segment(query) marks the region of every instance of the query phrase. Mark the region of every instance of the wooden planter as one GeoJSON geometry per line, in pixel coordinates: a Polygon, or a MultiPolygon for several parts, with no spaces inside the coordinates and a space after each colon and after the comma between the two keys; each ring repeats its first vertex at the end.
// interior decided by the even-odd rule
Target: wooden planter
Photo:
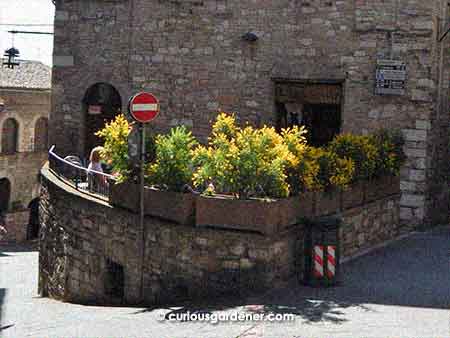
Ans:
{"type": "Polygon", "coordinates": [[[117,184],[113,180],[109,180],[109,203],[114,206],[124,208],[134,212],[139,212],[139,185],[130,182],[126,182],[117,184]]]}
{"type": "Polygon", "coordinates": [[[243,200],[237,199],[227,196],[216,195],[212,197],[206,196],[199,196],[197,200],[196,209],[196,226],[208,226],[240,230],[253,231],[268,235],[276,233],[298,222],[298,208],[299,202],[298,197],[272,200],[254,199],[243,200]]]}
{"type": "Polygon", "coordinates": [[[346,190],[342,191],[342,206],[343,210],[359,206],[363,204],[364,204],[365,196],[365,182],[359,182],[356,182],[347,188],[346,190]]]}
{"type": "MultiPolygon", "coordinates": [[[[161,191],[153,188],[145,187],[144,192],[144,214],[186,225],[194,225],[195,205],[196,194],[184,193],[161,191]]],[[[120,184],[114,184],[110,185],[110,195],[109,200],[111,205],[121,207],[132,211],[138,213],[140,209],[140,204],[139,195],[140,197],[139,185],[129,182],[125,182],[120,184]]]]}
{"type": "Polygon", "coordinates": [[[190,193],[186,193],[163,191],[152,188],[145,187],[144,194],[144,198],[145,214],[171,221],[184,225],[194,225],[196,195],[190,193]]]}
{"type": "Polygon", "coordinates": [[[311,191],[307,191],[309,192],[304,192],[302,193],[298,196],[299,202],[297,205],[297,210],[299,218],[300,217],[308,218],[312,218],[315,216],[316,206],[316,193],[311,191]]]}
{"type": "Polygon", "coordinates": [[[383,176],[376,179],[366,182],[366,202],[369,202],[384,198],[391,195],[400,193],[400,181],[399,177],[395,176],[383,176]]]}
{"type": "Polygon", "coordinates": [[[335,189],[328,192],[316,192],[316,216],[322,216],[334,214],[341,211],[341,194],[339,190],[335,189]]]}

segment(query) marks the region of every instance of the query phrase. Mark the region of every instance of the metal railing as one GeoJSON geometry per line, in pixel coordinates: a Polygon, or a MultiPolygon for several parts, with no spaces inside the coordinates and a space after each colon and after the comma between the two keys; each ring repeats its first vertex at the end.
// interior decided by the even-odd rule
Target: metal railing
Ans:
{"type": "Polygon", "coordinates": [[[109,187],[115,179],[114,176],[97,171],[91,170],[82,166],[81,160],[75,156],[68,156],[64,158],[61,157],[54,152],[55,146],[54,144],[49,151],[49,159],[50,169],[58,176],[77,190],[103,199],[109,199],[109,187]]]}

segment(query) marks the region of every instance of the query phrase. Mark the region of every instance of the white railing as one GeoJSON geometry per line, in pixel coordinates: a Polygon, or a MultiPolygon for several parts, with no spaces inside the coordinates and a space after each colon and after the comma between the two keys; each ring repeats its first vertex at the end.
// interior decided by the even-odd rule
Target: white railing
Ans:
{"type": "Polygon", "coordinates": [[[73,186],[76,190],[93,195],[96,197],[109,198],[109,187],[115,179],[114,176],[101,172],[88,169],[82,166],[81,161],[77,156],[68,156],[64,158],[61,157],[54,152],[55,146],[54,144],[49,151],[49,159],[50,169],[69,184],[73,186]]]}

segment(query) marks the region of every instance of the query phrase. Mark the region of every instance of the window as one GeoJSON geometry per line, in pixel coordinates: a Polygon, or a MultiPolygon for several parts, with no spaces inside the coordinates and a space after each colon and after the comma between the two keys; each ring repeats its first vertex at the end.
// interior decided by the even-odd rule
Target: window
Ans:
{"type": "Polygon", "coordinates": [[[9,118],[4,121],[2,129],[1,140],[1,152],[4,154],[15,154],[18,150],[18,124],[16,120],[12,118],[9,118]]]}
{"type": "Polygon", "coordinates": [[[338,83],[314,83],[290,81],[276,82],[275,107],[276,105],[276,126],[278,130],[296,125],[304,126],[308,132],[306,136],[309,144],[315,146],[323,146],[330,142],[340,131],[341,127],[341,116],[342,86],[338,83]]]}
{"type": "Polygon", "coordinates": [[[35,129],[35,135],[34,150],[37,151],[47,151],[48,149],[48,119],[44,117],[40,117],[36,122],[35,129]]]}

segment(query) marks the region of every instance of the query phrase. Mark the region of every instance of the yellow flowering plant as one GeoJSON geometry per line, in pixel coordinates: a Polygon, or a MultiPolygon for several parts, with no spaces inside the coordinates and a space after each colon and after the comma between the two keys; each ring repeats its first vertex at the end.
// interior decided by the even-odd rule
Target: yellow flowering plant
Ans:
{"type": "Polygon", "coordinates": [[[283,141],[283,137],[271,127],[265,127],[257,129],[247,125],[242,128],[237,126],[234,114],[220,113],[212,127],[212,132],[207,146],[200,146],[192,153],[197,168],[194,174],[194,184],[198,187],[205,187],[212,183],[217,191],[229,193],[243,199],[253,196],[264,197],[287,197],[289,193],[289,186],[286,180],[285,169],[289,161],[293,161],[292,155],[287,146],[283,141]]]}
{"type": "Polygon", "coordinates": [[[181,192],[186,184],[190,185],[192,181],[193,170],[192,155],[193,150],[197,144],[197,142],[191,132],[187,130],[183,125],[172,129],[168,135],[157,135],[155,142],[155,161],[149,164],[147,170],[146,182],[159,188],[170,191],[181,192]]]}
{"type": "Polygon", "coordinates": [[[396,130],[378,129],[373,135],[373,141],[378,150],[378,154],[379,154],[376,165],[376,176],[391,175],[399,176],[401,165],[406,161],[406,156],[403,151],[404,139],[400,131],[396,130]]]}
{"type": "Polygon", "coordinates": [[[113,120],[106,124],[104,128],[95,133],[104,141],[103,149],[101,151],[101,158],[112,167],[112,171],[118,176],[118,181],[122,181],[126,179],[127,176],[130,172],[128,156],[128,136],[131,130],[131,127],[122,113],[113,120]]]}
{"type": "Polygon", "coordinates": [[[338,135],[334,138],[327,148],[331,153],[337,155],[338,158],[345,159],[343,158],[351,159],[354,163],[355,168],[353,181],[360,180],[370,180],[375,176],[377,167],[377,161],[379,157],[379,151],[375,144],[373,135],[355,135],[346,133],[338,135]]]}

